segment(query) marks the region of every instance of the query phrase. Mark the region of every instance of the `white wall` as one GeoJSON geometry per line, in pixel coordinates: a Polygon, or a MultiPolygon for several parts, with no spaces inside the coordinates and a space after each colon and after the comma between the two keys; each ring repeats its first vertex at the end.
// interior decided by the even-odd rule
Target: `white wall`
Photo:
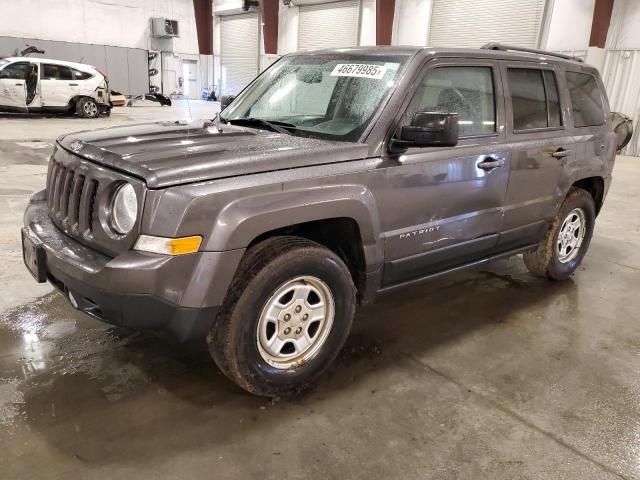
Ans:
{"type": "Polygon", "coordinates": [[[625,49],[640,49],[640,3],[636,0],[615,0],[611,21],[606,44],[606,48],[625,49]]]}
{"type": "Polygon", "coordinates": [[[198,54],[198,48],[194,13],[192,0],[4,0],[0,0],[0,35],[93,44],[107,45],[134,48],[149,49],[150,17],[166,17],[179,21],[180,37],[173,40],[173,48],[175,52],[189,54],[198,54]]]}
{"type": "Polygon", "coordinates": [[[360,16],[361,20],[360,29],[359,45],[364,46],[376,45],[376,0],[361,0],[361,11],[360,16]]]}
{"type": "Polygon", "coordinates": [[[631,155],[640,155],[640,105],[640,3],[636,0],[615,0],[611,21],[606,43],[604,67],[602,74],[607,91],[610,105],[612,110],[621,112],[631,117],[634,124],[634,136],[624,153],[631,155]]]}
{"type": "Polygon", "coordinates": [[[392,45],[407,45],[424,46],[427,44],[429,25],[431,16],[432,4],[432,0],[396,0],[392,39],[392,45]]]}
{"type": "Polygon", "coordinates": [[[546,0],[553,3],[546,39],[540,47],[547,50],[569,52],[573,51],[580,52],[586,51],[588,47],[595,5],[595,0],[546,0]]]}

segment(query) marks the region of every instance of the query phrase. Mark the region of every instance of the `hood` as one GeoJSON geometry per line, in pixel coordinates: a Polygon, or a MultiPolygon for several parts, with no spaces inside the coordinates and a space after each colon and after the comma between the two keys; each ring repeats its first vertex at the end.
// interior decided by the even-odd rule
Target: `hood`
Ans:
{"type": "Polygon", "coordinates": [[[241,175],[330,163],[365,158],[368,152],[366,144],[329,141],[298,137],[261,130],[221,124],[221,132],[211,121],[195,121],[159,122],[108,128],[70,134],[58,139],[58,144],[67,151],[99,164],[142,178],[149,188],[161,188],[174,185],[241,175]]]}

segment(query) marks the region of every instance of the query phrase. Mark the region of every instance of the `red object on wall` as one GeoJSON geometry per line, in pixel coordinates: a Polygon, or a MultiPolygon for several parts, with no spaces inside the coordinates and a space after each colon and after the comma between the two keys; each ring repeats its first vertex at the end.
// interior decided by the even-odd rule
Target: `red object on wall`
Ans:
{"type": "Polygon", "coordinates": [[[263,28],[263,34],[265,53],[268,54],[277,54],[278,40],[278,20],[279,0],[261,0],[260,4],[261,4],[263,28]]]}
{"type": "Polygon", "coordinates": [[[391,44],[395,4],[395,0],[376,0],[376,45],[389,45],[391,44]]]}
{"type": "Polygon", "coordinates": [[[605,47],[608,32],[611,18],[614,0],[596,0],[593,16],[592,27],[590,37],[589,46],[603,48],[605,47]]]}
{"type": "Polygon", "coordinates": [[[199,54],[213,55],[213,25],[212,4],[212,0],[193,0],[195,18],[199,50],[199,54]]]}

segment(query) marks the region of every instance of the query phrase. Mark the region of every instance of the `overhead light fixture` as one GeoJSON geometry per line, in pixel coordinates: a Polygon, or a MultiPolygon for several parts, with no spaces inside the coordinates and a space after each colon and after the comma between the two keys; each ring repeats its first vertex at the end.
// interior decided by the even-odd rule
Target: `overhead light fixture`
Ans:
{"type": "Polygon", "coordinates": [[[242,3],[242,10],[246,12],[253,8],[257,8],[261,5],[260,4],[258,0],[243,0],[242,3]]]}

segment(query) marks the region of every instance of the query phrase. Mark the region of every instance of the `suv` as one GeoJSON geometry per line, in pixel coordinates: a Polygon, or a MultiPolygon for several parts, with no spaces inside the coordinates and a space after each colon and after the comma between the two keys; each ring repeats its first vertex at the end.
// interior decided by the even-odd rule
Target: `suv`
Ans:
{"type": "Polygon", "coordinates": [[[477,50],[386,47],[323,50],[284,56],[245,88],[213,121],[161,122],[70,134],[59,138],[49,165],[46,189],[33,196],[25,213],[23,235],[24,261],[39,282],[51,281],[78,309],[98,319],[118,325],[169,330],[183,340],[206,336],[212,357],[225,374],[243,388],[258,395],[282,395],[301,390],[316,380],[335,358],[349,333],[356,305],[371,302],[376,295],[521,252],[527,267],[535,274],[558,281],[572,275],[584,257],[610,182],[617,144],[603,84],[597,70],[574,59],[544,52],[518,53],[495,45],[477,50]]]}
{"type": "Polygon", "coordinates": [[[80,116],[86,118],[96,118],[100,113],[109,114],[111,108],[107,77],[94,67],[82,64],[41,58],[19,57],[0,58],[0,112],[50,112],[69,113],[76,112],[80,116]]]}

